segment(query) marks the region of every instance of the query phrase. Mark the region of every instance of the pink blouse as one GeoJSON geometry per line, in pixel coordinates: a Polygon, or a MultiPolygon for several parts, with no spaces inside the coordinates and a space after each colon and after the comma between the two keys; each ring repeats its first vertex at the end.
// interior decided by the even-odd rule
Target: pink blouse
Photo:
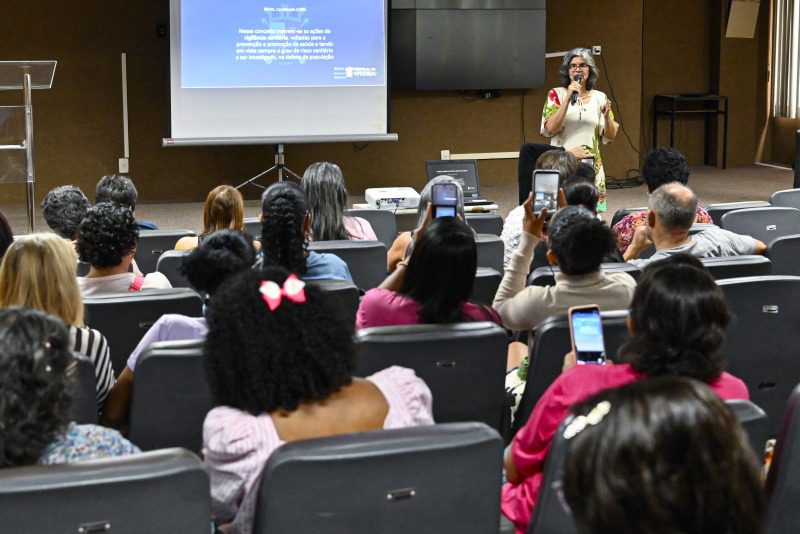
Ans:
{"type": "MultiPolygon", "coordinates": [[[[645,377],[627,364],[613,365],[579,365],[559,376],[540,398],[524,427],[519,430],[511,444],[511,454],[522,480],[519,484],[505,483],[502,490],[502,512],[514,522],[518,534],[524,534],[538,496],[546,458],[554,435],[559,425],[567,415],[571,406],[586,399],[603,390],[617,387],[645,377]]],[[[727,373],[723,374],[708,385],[723,399],[750,399],[747,387],[741,380],[727,373]]]]}
{"type": "MultiPolygon", "coordinates": [[[[280,438],[269,413],[255,416],[231,407],[221,406],[212,409],[205,418],[203,432],[203,452],[210,479],[213,517],[225,520],[233,519],[234,533],[252,533],[260,475],[269,456],[284,443],[280,438]]],[[[432,415],[432,396],[428,386],[410,369],[394,366],[365,378],[377,386],[386,399],[389,408],[384,424],[384,429],[407,427],[434,423],[432,415]]]]}
{"type": "Polygon", "coordinates": [[[360,217],[350,216],[344,216],[343,219],[344,226],[351,240],[378,240],[378,239],[370,223],[366,220],[360,217]]]}
{"type": "MultiPolygon", "coordinates": [[[[356,323],[356,329],[380,326],[420,324],[423,322],[420,316],[420,304],[415,300],[397,292],[386,289],[376,288],[367,291],[363,297],[357,310],[356,323]]],[[[500,317],[493,308],[467,301],[462,304],[463,321],[489,321],[502,324],[500,317]]]]}

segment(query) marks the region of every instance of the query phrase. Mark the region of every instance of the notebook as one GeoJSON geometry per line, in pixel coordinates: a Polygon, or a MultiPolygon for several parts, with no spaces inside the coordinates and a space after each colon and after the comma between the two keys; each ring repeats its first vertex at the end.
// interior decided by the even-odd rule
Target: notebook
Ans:
{"type": "Polygon", "coordinates": [[[462,187],[465,206],[488,205],[494,202],[481,197],[477,164],[476,160],[430,160],[426,162],[427,177],[428,181],[438,176],[450,176],[458,180],[462,187]]]}

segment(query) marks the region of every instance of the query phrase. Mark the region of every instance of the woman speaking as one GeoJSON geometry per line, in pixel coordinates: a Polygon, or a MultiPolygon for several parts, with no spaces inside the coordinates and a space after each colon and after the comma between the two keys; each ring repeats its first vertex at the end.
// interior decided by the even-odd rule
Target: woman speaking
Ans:
{"type": "Polygon", "coordinates": [[[596,174],[595,182],[600,192],[598,212],[606,212],[606,196],[605,177],[599,147],[601,139],[603,143],[609,143],[616,137],[619,124],[614,120],[610,101],[604,93],[594,89],[599,73],[590,51],[584,48],[576,48],[567,53],[560,69],[561,85],[549,91],[542,118],[541,134],[552,139],[550,144],[563,147],[583,146],[594,159],[594,167],[596,174]]]}

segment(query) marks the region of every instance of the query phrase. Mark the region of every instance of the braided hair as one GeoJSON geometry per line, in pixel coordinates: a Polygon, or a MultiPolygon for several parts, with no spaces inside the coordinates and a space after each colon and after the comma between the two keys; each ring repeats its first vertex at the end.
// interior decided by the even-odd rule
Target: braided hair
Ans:
{"type": "Polygon", "coordinates": [[[304,226],[305,220],[308,210],[305,196],[302,189],[296,184],[289,182],[278,182],[267,188],[262,195],[262,236],[261,240],[262,246],[261,252],[263,257],[262,266],[279,266],[301,276],[306,273],[306,253],[307,241],[304,226]]]}

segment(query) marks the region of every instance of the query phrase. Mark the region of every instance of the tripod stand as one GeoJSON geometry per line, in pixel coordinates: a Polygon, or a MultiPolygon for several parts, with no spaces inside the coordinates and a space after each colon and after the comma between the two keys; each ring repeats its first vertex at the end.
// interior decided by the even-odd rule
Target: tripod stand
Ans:
{"type": "Polygon", "coordinates": [[[284,144],[280,143],[276,145],[275,152],[275,164],[271,167],[247,180],[236,187],[237,190],[248,184],[264,189],[267,187],[257,183],[257,180],[263,176],[277,169],[278,177],[278,181],[284,181],[284,173],[288,173],[299,180],[302,178],[286,166],[284,162],[284,144]]]}

